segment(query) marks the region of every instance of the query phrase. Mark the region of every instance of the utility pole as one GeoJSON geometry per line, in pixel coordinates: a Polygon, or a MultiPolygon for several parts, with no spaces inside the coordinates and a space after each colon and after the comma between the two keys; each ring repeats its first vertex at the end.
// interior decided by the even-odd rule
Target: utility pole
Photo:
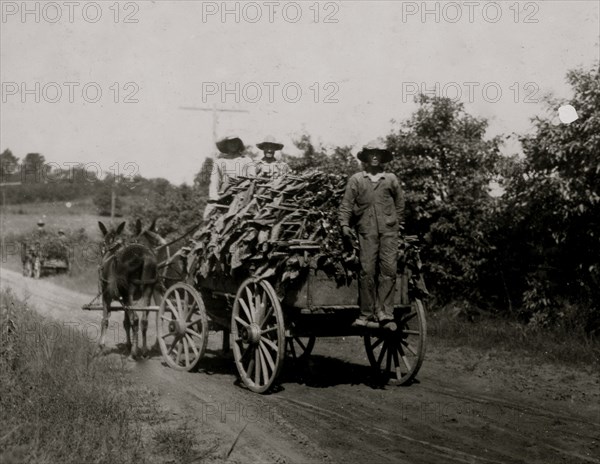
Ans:
{"type": "Polygon", "coordinates": [[[115,213],[116,199],[116,179],[114,176],[111,185],[111,224],[115,223],[114,222],[115,213]]]}
{"type": "Polygon", "coordinates": [[[204,107],[180,107],[180,109],[184,110],[199,111],[212,112],[212,128],[213,142],[216,144],[217,140],[218,113],[222,112],[239,113],[249,113],[249,110],[228,109],[224,108],[217,108],[215,103],[212,108],[204,107]]]}

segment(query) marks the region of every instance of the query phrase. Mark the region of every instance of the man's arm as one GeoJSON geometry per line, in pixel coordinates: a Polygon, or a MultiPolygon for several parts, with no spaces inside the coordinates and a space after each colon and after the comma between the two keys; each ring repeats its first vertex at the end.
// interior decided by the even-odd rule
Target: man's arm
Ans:
{"type": "Polygon", "coordinates": [[[399,181],[397,177],[393,174],[392,187],[392,194],[394,199],[396,210],[397,219],[399,223],[404,223],[405,200],[405,196],[399,181]]]}
{"type": "Polygon", "coordinates": [[[218,159],[214,159],[213,165],[210,178],[209,189],[209,200],[217,200],[219,197],[219,193],[221,182],[222,177],[220,168],[218,163],[218,159]]]}
{"type": "Polygon", "coordinates": [[[357,188],[356,181],[355,177],[351,177],[348,182],[346,188],[344,196],[341,203],[339,207],[339,212],[338,216],[341,227],[349,226],[350,221],[352,214],[355,201],[357,194],[357,188]]]}

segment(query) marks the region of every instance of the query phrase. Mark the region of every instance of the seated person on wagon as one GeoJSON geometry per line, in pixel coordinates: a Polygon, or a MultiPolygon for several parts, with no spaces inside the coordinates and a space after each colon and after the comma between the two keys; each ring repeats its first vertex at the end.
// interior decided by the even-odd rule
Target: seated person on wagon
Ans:
{"type": "Polygon", "coordinates": [[[267,136],[264,141],[256,145],[264,154],[262,159],[258,162],[257,166],[258,176],[267,176],[272,178],[285,176],[290,174],[291,170],[289,166],[286,162],[275,159],[275,152],[281,150],[284,145],[280,143],[277,143],[273,137],[267,136]]]}
{"type": "Polygon", "coordinates": [[[256,165],[252,159],[244,153],[245,148],[244,144],[240,138],[236,136],[231,136],[223,139],[216,143],[217,148],[221,154],[214,162],[211,174],[209,188],[209,203],[206,207],[204,213],[205,220],[214,208],[210,203],[215,203],[219,198],[221,192],[228,186],[230,179],[235,179],[239,177],[256,177],[256,165]]]}

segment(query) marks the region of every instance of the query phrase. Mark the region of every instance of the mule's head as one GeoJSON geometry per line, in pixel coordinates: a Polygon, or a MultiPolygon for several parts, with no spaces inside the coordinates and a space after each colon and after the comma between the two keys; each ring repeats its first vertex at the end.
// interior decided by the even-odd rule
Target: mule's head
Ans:
{"type": "Polygon", "coordinates": [[[113,251],[123,244],[123,238],[122,233],[125,227],[126,222],[123,222],[116,227],[109,230],[106,227],[103,223],[99,221],[98,224],[101,231],[103,235],[103,241],[101,244],[101,253],[103,256],[112,251],[113,251]]]}
{"type": "Polygon", "coordinates": [[[156,230],[156,219],[154,219],[150,226],[145,229],[142,226],[141,220],[139,218],[136,222],[135,231],[135,240],[139,243],[143,244],[149,248],[155,250],[160,247],[166,245],[166,241],[156,230]]]}

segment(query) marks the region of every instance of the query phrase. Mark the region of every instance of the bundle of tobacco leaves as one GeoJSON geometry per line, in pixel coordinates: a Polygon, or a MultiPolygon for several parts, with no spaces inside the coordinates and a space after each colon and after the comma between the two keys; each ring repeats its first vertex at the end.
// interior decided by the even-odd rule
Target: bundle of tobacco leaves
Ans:
{"type": "MultiPolygon", "coordinates": [[[[339,206],[343,197],[348,176],[328,174],[318,171],[312,171],[302,175],[273,178],[238,178],[231,181],[221,195],[204,224],[194,235],[191,246],[197,279],[204,279],[211,275],[243,275],[261,278],[272,278],[279,285],[293,282],[310,269],[321,270],[340,285],[347,284],[358,277],[359,267],[357,243],[350,247],[344,245],[338,220],[339,206]]],[[[404,258],[411,258],[415,272],[420,268],[420,262],[414,260],[416,250],[411,241],[402,240],[400,246],[401,266],[404,266],[404,258]]]]}
{"type": "Polygon", "coordinates": [[[58,260],[68,259],[68,248],[66,242],[60,238],[57,234],[45,231],[41,233],[37,231],[32,233],[28,234],[23,244],[26,248],[28,252],[34,256],[40,256],[41,259],[60,259],[58,260]]]}

